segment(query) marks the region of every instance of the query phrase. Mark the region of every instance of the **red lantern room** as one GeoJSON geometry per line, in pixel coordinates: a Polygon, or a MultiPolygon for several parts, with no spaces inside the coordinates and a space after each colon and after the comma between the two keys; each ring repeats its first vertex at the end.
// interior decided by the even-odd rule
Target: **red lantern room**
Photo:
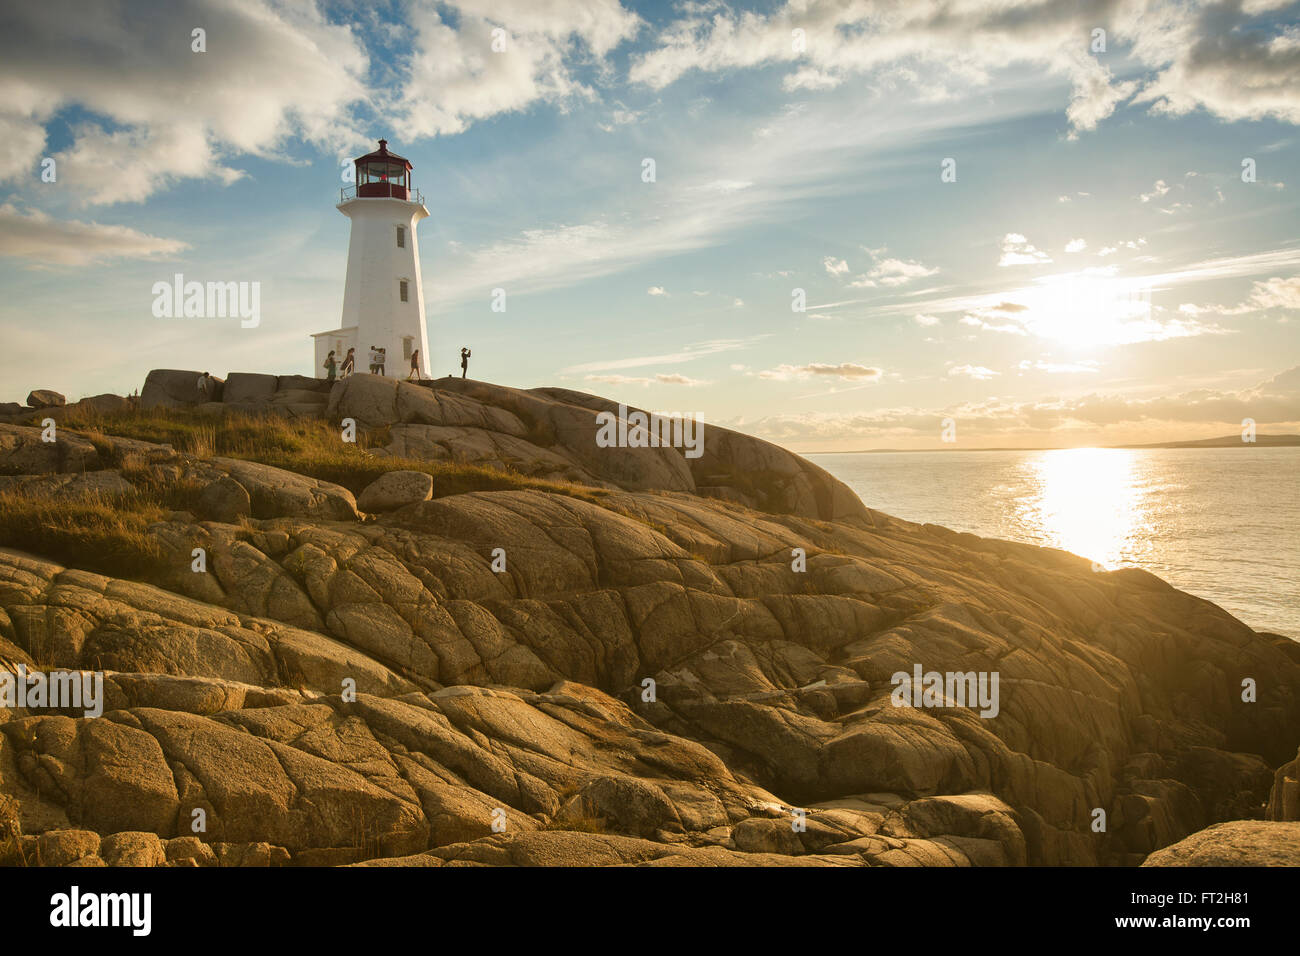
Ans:
{"type": "Polygon", "coordinates": [[[362,198],[392,198],[404,200],[410,200],[410,172],[413,166],[409,161],[387,150],[387,140],[379,139],[379,150],[355,159],[356,196],[362,198]]]}

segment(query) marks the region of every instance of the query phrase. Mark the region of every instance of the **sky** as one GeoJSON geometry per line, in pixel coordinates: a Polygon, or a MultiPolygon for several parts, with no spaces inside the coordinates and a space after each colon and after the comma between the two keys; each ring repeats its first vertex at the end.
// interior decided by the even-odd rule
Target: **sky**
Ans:
{"type": "Polygon", "coordinates": [[[0,10],[0,401],[22,401],[31,388],[54,388],[69,398],[138,389],[151,368],[312,374],[311,334],[340,324],[349,223],[335,208],[351,160],[384,139],[409,161],[430,215],[418,228],[433,374],[452,373],[462,346],[473,348],[470,377],[518,387],[560,386],[726,425],[804,452],[881,448],[1042,447],[1194,439],[1238,433],[1247,417],[1265,434],[1300,432],[1300,4],[1261,0],[1222,3],[803,0],[751,4],[569,0],[365,4],[252,0],[76,3],[49,0],[0,10]],[[153,286],[179,274],[188,281],[258,283],[260,319],[155,317],[153,286]]]}

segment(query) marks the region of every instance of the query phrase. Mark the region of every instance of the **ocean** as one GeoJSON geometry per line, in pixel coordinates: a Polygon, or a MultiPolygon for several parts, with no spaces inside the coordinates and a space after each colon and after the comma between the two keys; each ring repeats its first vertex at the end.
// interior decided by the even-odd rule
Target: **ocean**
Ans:
{"type": "Polygon", "coordinates": [[[979,535],[1060,548],[1113,568],[1137,565],[1176,586],[1220,605],[1254,629],[1279,633],[1300,641],[1300,447],[1212,449],[1080,449],[1037,451],[970,451],[815,454],[806,456],[849,485],[869,507],[912,521],[933,523],[979,535]]]}

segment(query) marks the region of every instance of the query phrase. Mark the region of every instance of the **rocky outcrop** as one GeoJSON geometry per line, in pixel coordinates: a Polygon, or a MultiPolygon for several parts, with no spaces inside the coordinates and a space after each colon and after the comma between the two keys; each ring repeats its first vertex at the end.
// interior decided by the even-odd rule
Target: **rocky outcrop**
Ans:
{"type": "Polygon", "coordinates": [[[37,393],[31,393],[28,406],[10,402],[0,402],[0,423],[11,423],[25,425],[37,424],[48,418],[61,422],[74,415],[104,416],[130,413],[135,407],[134,399],[107,393],[85,398],[70,404],[65,403],[62,396],[52,393],[59,401],[37,407],[31,406],[30,401],[37,393]]]}
{"type": "Polygon", "coordinates": [[[66,405],[66,396],[52,390],[38,389],[30,392],[26,400],[27,406],[37,409],[66,405]]]}
{"type": "Polygon", "coordinates": [[[139,396],[142,409],[192,407],[204,401],[220,401],[222,394],[222,379],[213,376],[211,393],[205,398],[199,391],[197,383],[202,371],[163,369],[154,369],[148,375],[139,396]]]}
{"type": "MultiPolygon", "coordinates": [[[[333,420],[349,418],[367,427],[391,426],[388,453],[397,457],[504,467],[530,475],[631,491],[682,491],[725,499],[765,511],[832,520],[866,513],[862,502],[843,484],[819,467],[770,443],[713,425],[700,425],[700,456],[687,458],[683,447],[600,447],[598,413],[620,414],[619,404],[562,388],[521,390],[449,377],[418,385],[370,375],[354,375],[333,385],[326,414],[333,420]]],[[[639,410],[623,408],[625,416],[639,410]]]]}
{"type": "Polygon", "coordinates": [[[101,468],[99,452],[93,443],[84,436],[66,432],[53,442],[42,441],[42,428],[0,424],[0,475],[25,476],[58,473],[83,473],[101,468]]]}
{"type": "Polygon", "coordinates": [[[433,479],[428,473],[422,472],[397,470],[386,473],[366,487],[357,500],[358,509],[368,512],[387,512],[428,500],[432,497],[433,479]]]}
{"type": "MultiPolygon", "coordinates": [[[[0,853],[30,862],[86,865],[549,864],[914,866],[918,865],[1131,864],[1224,856],[1235,838],[1214,825],[1252,813],[1289,814],[1300,725],[1300,658],[1211,605],[1138,570],[1099,573],[1077,556],[914,524],[841,500],[838,482],[761,442],[725,432],[695,463],[676,449],[599,449],[593,441],[597,400],[558,390],[517,391],[473,382],[430,388],[357,375],[330,390],[328,413],[386,438],[393,469],[361,492],[254,461],[177,454],[172,448],[61,429],[55,448],[37,430],[0,425],[0,472],[53,496],[92,479],[125,498],[150,494],[149,467],[180,476],[195,497],[151,512],[145,536],[156,557],[137,580],[78,569],[25,550],[0,547],[0,666],[101,671],[103,714],[28,706],[0,715],[0,853]],[[426,461],[536,453],[537,473],[583,475],[582,492],[511,490],[450,494],[405,462],[420,448],[426,461]],[[943,693],[899,707],[894,676],[924,672],[997,676],[996,708],[943,693]],[[699,494],[701,476],[755,505],[699,494]],[[1241,701],[1244,678],[1257,678],[1259,701],[1241,701]],[[114,466],[128,449],[135,468],[114,466]]],[[[1288,844],[1249,832],[1241,846],[1266,861],[1288,844]]],[[[270,383],[229,380],[245,400],[270,383]]]]}
{"type": "Polygon", "coordinates": [[[1300,821],[1300,752],[1297,757],[1277,768],[1265,813],[1265,819],[1272,821],[1300,821]]]}
{"type": "Polygon", "coordinates": [[[1142,865],[1148,867],[1191,866],[1300,866],[1300,822],[1234,821],[1215,825],[1151,854],[1142,865]]]}

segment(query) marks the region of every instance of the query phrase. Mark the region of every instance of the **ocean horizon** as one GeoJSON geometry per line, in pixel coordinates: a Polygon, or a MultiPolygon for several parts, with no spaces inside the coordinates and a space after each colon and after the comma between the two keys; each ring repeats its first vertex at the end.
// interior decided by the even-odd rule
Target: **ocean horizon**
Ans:
{"type": "Polygon", "coordinates": [[[910,521],[936,524],[982,536],[1063,549],[1111,568],[1141,567],[1179,588],[1218,604],[1257,631],[1274,632],[1300,642],[1300,447],[1265,448],[1135,449],[1107,448],[850,452],[805,455],[851,487],[868,507],[910,521]]]}

